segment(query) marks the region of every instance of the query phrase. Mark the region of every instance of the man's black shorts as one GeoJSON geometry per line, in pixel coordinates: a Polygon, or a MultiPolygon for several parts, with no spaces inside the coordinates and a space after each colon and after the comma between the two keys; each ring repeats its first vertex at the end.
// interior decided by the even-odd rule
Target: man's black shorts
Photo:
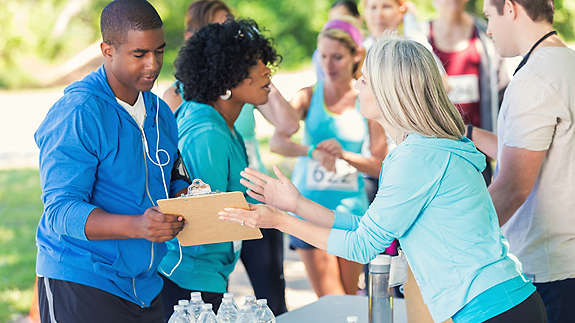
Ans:
{"type": "Polygon", "coordinates": [[[39,310],[42,323],[104,323],[124,323],[128,322],[141,323],[163,323],[163,305],[160,296],[156,297],[150,307],[142,308],[136,304],[107,292],[91,287],[71,282],[39,277],[38,284],[39,310]]]}

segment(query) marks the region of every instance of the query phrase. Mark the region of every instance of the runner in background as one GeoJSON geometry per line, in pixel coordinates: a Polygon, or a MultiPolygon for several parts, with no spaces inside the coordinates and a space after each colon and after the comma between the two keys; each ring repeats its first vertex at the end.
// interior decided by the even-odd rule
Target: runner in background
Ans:
{"type": "MultiPolygon", "coordinates": [[[[243,140],[234,125],[245,103],[259,105],[267,102],[271,83],[271,68],[277,65],[279,58],[269,41],[261,34],[256,22],[245,20],[229,20],[222,24],[210,24],[202,28],[191,37],[180,51],[175,64],[179,89],[185,99],[176,112],[176,117],[179,141],[178,145],[185,167],[192,178],[198,178],[209,184],[212,190],[222,192],[245,191],[240,182],[240,171],[249,164],[243,140]]],[[[188,299],[193,291],[201,292],[204,301],[212,304],[216,313],[229,284],[228,279],[240,256],[242,241],[209,244],[181,247],[176,239],[168,243],[168,252],[162,261],[159,270],[163,274],[165,285],[162,292],[166,321],[171,314],[173,305],[181,299],[188,299]]],[[[258,256],[263,260],[264,252],[259,251],[258,256]]]]}
{"type": "MultiPolygon", "coordinates": [[[[334,2],[331,7],[328,14],[328,21],[333,20],[339,17],[347,17],[353,19],[355,24],[358,26],[361,25],[361,17],[357,6],[355,2],[350,0],[340,0],[334,2]]],[[[317,81],[325,79],[325,75],[322,69],[321,65],[321,61],[319,51],[316,49],[313,54],[312,61],[317,81]]]]}
{"type": "Polygon", "coordinates": [[[363,46],[368,50],[375,40],[380,37],[386,32],[395,31],[399,36],[414,40],[424,44],[427,48],[431,48],[427,42],[422,32],[415,13],[415,5],[405,0],[362,0],[363,18],[367,27],[369,35],[364,39],[363,46]]]}
{"type": "MultiPolygon", "coordinates": [[[[298,157],[293,173],[293,179],[296,185],[306,197],[334,209],[361,214],[367,209],[368,203],[364,187],[364,181],[359,172],[364,172],[374,176],[378,175],[386,150],[385,142],[381,143],[372,139],[370,147],[371,157],[361,156],[362,148],[369,142],[368,138],[385,138],[381,127],[375,127],[373,123],[369,123],[360,115],[357,93],[353,86],[365,53],[361,45],[362,37],[360,31],[351,20],[341,17],[327,23],[318,37],[318,47],[320,54],[322,68],[326,74],[325,80],[318,81],[315,86],[304,88],[298,92],[290,104],[305,123],[305,130],[302,144],[293,142],[288,135],[276,132],[272,138],[270,146],[273,151],[289,157],[298,157]]],[[[319,297],[330,294],[356,294],[359,276],[363,265],[330,255],[292,236],[289,245],[297,251],[305,265],[312,287],[319,297]]],[[[270,99],[270,103],[278,105],[282,103],[270,99]]]]}
{"type": "MultiPolygon", "coordinates": [[[[465,123],[491,131],[495,129],[496,120],[503,94],[509,80],[503,59],[498,55],[492,41],[486,34],[487,25],[485,21],[464,11],[469,0],[434,0],[434,4],[438,14],[438,18],[425,24],[423,29],[426,34],[435,54],[441,61],[448,75],[449,97],[461,113],[465,123]]],[[[489,162],[483,174],[487,184],[491,183],[492,171],[491,165],[489,162]]]]}
{"type": "Polygon", "coordinates": [[[332,4],[328,14],[328,19],[331,20],[341,16],[350,16],[358,19],[357,23],[361,23],[360,19],[361,19],[359,11],[356,2],[352,0],[338,0],[332,4]]]}
{"type": "MultiPolygon", "coordinates": [[[[283,234],[275,229],[263,229],[263,239],[245,241],[242,247],[241,258],[257,298],[264,298],[268,300],[268,305],[276,316],[287,311],[285,299],[285,283],[283,271],[283,234]]],[[[260,157],[259,146],[255,131],[256,123],[254,112],[255,108],[280,132],[290,135],[298,130],[299,126],[296,114],[290,109],[285,109],[265,104],[256,107],[251,104],[246,104],[242,109],[235,123],[236,128],[243,138],[249,161],[249,166],[262,172],[266,172],[266,168],[260,157]]],[[[186,40],[201,28],[211,23],[222,23],[228,19],[233,19],[233,15],[230,9],[223,1],[215,0],[200,0],[192,3],[187,10],[185,22],[186,28],[184,35],[186,40]]],[[[163,98],[169,104],[171,109],[175,112],[182,102],[182,95],[174,84],[165,91],[163,98]]],[[[272,83],[270,97],[274,97],[279,101],[286,101],[272,83]]]]}

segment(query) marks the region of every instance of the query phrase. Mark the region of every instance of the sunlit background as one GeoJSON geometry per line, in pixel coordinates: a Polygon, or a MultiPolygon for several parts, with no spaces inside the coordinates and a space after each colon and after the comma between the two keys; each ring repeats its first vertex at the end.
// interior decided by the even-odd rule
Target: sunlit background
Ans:
{"type": "MultiPolygon", "coordinates": [[[[37,222],[41,214],[40,187],[37,165],[37,149],[33,140],[33,134],[49,108],[62,94],[63,87],[73,81],[79,79],[102,63],[99,47],[99,15],[108,0],[0,0],[0,322],[11,322],[28,313],[33,296],[35,256],[36,251],[34,239],[37,222]]],[[[326,20],[332,0],[228,0],[229,4],[237,17],[248,17],[257,21],[268,36],[273,38],[283,61],[273,80],[283,94],[289,98],[300,88],[315,83],[315,76],[311,68],[311,56],[316,46],[316,37],[326,20]]],[[[154,91],[160,94],[173,80],[173,63],[183,39],[184,15],[190,0],[157,0],[152,2],[159,12],[164,22],[167,46],[160,82],[154,91]]],[[[287,254],[286,269],[288,305],[292,309],[306,304],[316,299],[307,282],[303,265],[294,254],[287,254]]],[[[575,0],[555,0],[556,10],[555,25],[562,37],[569,42],[575,41],[575,0]]],[[[268,142],[273,130],[261,116],[257,115],[257,132],[261,145],[262,159],[269,166],[278,164],[289,173],[293,161],[268,152],[268,142]]],[[[251,294],[251,289],[240,264],[231,279],[231,290],[239,294],[251,294]]],[[[414,0],[420,20],[432,18],[434,14],[432,0],[414,0]]],[[[469,10],[481,16],[482,0],[469,0],[469,10]]]]}

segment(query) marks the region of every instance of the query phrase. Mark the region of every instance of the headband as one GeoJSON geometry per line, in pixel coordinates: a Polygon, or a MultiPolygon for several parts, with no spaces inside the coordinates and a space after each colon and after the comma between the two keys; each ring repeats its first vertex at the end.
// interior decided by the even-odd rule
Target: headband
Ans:
{"type": "Polygon", "coordinates": [[[358,47],[362,46],[363,37],[359,29],[352,24],[343,20],[339,20],[335,19],[337,20],[332,20],[326,23],[322,30],[323,31],[330,29],[338,29],[343,31],[349,34],[358,47]]]}

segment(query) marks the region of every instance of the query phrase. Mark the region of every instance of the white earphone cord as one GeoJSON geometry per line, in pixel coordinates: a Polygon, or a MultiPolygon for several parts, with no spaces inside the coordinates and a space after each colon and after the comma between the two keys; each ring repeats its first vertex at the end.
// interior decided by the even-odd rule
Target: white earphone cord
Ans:
{"type": "MultiPolygon", "coordinates": [[[[146,142],[146,149],[145,149],[147,157],[151,162],[153,164],[159,167],[161,172],[165,195],[167,200],[169,197],[168,188],[165,179],[165,174],[162,167],[168,165],[170,161],[170,157],[167,151],[164,149],[159,148],[160,131],[159,126],[159,111],[160,107],[159,102],[159,96],[155,96],[157,97],[156,116],[156,127],[157,133],[156,152],[155,156],[156,158],[155,162],[150,156],[149,151],[149,146],[147,143],[147,139],[144,133],[144,139],[146,142]],[[166,155],[167,159],[163,164],[159,157],[161,151],[166,155]]],[[[183,257],[181,245],[177,239],[179,250],[179,260],[171,270],[169,274],[161,270],[167,277],[170,277],[177,268],[181,263],[183,257]]]]}

